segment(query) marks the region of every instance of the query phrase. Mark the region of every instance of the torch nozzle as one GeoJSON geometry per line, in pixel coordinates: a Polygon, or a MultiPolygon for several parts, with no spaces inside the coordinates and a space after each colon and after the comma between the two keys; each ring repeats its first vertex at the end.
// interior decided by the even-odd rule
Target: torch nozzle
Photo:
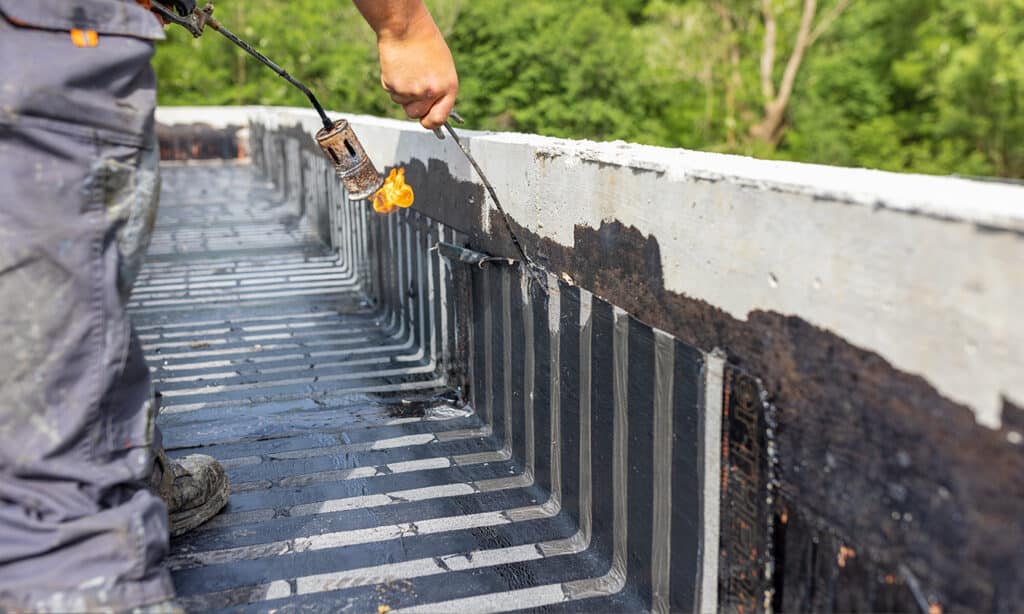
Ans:
{"type": "Polygon", "coordinates": [[[368,198],[380,189],[384,182],[384,178],[378,171],[366,153],[347,120],[340,119],[319,131],[315,137],[318,143],[335,167],[336,173],[343,183],[351,199],[368,198]]]}

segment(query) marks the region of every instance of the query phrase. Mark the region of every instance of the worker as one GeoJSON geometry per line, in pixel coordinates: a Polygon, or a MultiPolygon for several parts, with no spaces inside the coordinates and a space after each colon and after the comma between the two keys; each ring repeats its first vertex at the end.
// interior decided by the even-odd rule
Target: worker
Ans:
{"type": "MultiPolygon", "coordinates": [[[[211,457],[196,455],[170,462],[163,453],[155,420],[158,405],[140,343],[129,322],[126,305],[152,230],[159,187],[158,148],[154,135],[155,77],[150,64],[154,41],[163,38],[162,26],[143,0],[0,0],[0,379],[0,612],[178,612],[169,573],[162,563],[169,550],[169,535],[188,531],[213,516],[225,504],[230,488],[223,468],[211,457]]],[[[450,50],[421,0],[355,0],[356,6],[377,34],[382,84],[393,99],[427,128],[437,128],[448,118],[459,86],[450,50]]],[[[183,16],[194,10],[194,0],[167,2],[183,16]]]]}

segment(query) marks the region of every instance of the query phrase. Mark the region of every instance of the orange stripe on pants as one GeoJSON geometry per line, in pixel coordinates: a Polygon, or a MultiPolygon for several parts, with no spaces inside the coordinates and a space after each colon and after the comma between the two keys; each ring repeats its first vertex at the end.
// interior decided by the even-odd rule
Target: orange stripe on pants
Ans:
{"type": "Polygon", "coordinates": [[[71,40],[76,47],[96,47],[98,44],[98,32],[91,30],[72,29],[70,32],[71,40]]]}

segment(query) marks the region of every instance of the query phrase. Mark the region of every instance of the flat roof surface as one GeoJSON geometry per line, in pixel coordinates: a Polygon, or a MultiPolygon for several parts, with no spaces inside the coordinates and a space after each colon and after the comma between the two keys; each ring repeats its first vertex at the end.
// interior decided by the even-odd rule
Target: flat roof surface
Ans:
{"type": "Polygon", "coordinates": [[[132,299],[131,311],[164,403],[159,423],[169,455],[211,454],[226,466],[233,490],[227,507],[209,523],[173,541],[169,561],[181,603],[191,611],[231,610],[260,611],[290,606],[317,611],[386,611],[421,605],[479,610],[499,604],[527,607],[562,602],[561,582],[604,574],[595,557],[571,556],[576,529],[493,437],[475,412],[438,402],[408,402],[445,392],[429,360],[413,342],[409,323],[394,319],[364,301],[351,268],[296,218],[278,195],[246,165],[216,164],[165,167],[162,206],[150,254],[132,299]]]}

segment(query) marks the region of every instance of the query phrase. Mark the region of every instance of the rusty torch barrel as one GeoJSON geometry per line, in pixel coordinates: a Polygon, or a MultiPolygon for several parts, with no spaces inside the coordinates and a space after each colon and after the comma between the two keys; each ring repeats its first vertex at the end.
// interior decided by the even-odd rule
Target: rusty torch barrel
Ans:
{"type": "Polygon", "coordinates": [[[343,119],[334,122],[333,126],[321,129],[315,136],[318,143],[334,165],[337,174],[343,183],[350,198],[355,200],[369,197],[382,187],[384,179],[365,152],[362,146],[348,122],[343,119]]]}

